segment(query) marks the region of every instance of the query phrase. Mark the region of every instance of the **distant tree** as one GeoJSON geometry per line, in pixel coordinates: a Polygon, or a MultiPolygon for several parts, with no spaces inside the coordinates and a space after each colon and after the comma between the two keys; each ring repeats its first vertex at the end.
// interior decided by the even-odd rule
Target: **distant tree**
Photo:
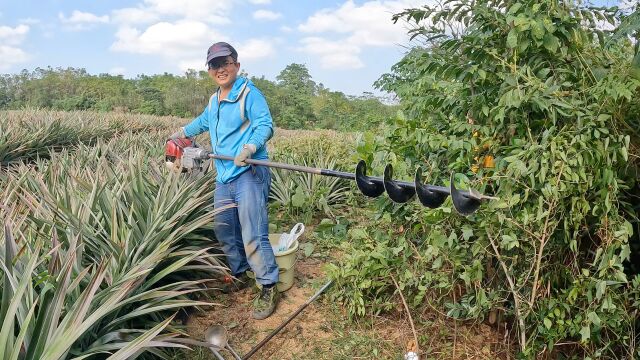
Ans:
{"type": "MultiPolygon", "coordinates": [[[[65,110],[127,111],[158,115],[173,115],[188,118],[199,115],[216,89],[206,71],[189,70],[182,76],[167,73],[155,75],[140,75],[133,79],[108,74],[90,75],[84,68],[37,68],[32,71],[24,70],[18,74],[8,74],[0,76],[0,109],[15,109],[27,106],[65,110]]],[[[334,92],[315,82],[305,65],[296,63],[285,66],[274,82],[263,77],[250,77],[267,99],[276,126],[293,129],[318,127],[350,130],[365,129],[378,123],[395,111],[392,107],[385,106],[372,94],[366,94],[361,97],[348,96],[340,92],[334,92]]]]}
{"type": "Polygon", "coordinates": [[[315,94],[316,88],[316,84],[313,80],[307,68],[304,64],[291,63],[284,68],[276,78],[281,86],[283,86],[286,90],[293,91],[310,96],[315,94]]]}
{"type": "Polygon", "coordinates": [[[164,115],[164,102],[163,98],[162,93],[159,89],[153,87],[147,86],[139,89],[139,92],[143,100],[139,107],[135,111],[146,114],[164,115]]]}
{"type": "Polygon", "coordinates": [[[346,96],[341,92],[333,92],[327,89],[322,88],[313,99],[312,103],[315,116],[318,120],[318,127],[336,129],[341,127],[341,124],[351,123],[351,116],[353,112],[352,106],[346,96]]]}
{"type": "Polygon", "coordinates": [[[280,107],[280,111],[277,115],[277,119],[284,128],[296,128],[311,127],[315,126],[317,120],[313,111],[311,100],[316,90],[316,85],[305,65],[292,63],[284,68],[276,78],[278,80],[278,84],[283,90],[277,94],[276,101],[280,107]]]}

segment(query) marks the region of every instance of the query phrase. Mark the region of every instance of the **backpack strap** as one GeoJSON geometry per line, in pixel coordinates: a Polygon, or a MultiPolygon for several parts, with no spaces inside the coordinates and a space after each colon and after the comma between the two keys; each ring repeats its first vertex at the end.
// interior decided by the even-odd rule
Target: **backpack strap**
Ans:
{"type": "Polygon", "coordinates": [[[219,90],[217,91],[213,94],[211,96],[209,100],[208,108],[209,112],[211,110],[211,106],[213,98],[219,94],[219,90]]]}
{"type": "Polygon", "coordinates": [[[238,101],[239,101],[239,106],[241,119],[242,121],[241,132],[244,132],[248,127],[250,123],[250,119],[246,118],[245,111],[245,106],[246,98],[249,92],[250,92],[250,88],[246,87],[242,92],[238,101]]]}

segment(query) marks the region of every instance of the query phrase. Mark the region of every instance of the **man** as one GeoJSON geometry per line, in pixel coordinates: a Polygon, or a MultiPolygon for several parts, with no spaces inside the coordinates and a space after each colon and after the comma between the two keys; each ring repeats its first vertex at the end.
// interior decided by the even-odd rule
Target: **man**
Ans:
{"type": "Polygon", "coordinates": [[[253,318],[265,319],[274,312],[279,296],[276,285],[278,281],[278,267],[268,237],[268,221],[267,204],[271,180],[269,169],[261,166],[250,166],[244,161],[250,158],[264,160],[268,159],[266,143],[273,135],[273,125],[270,111],[265,98],[249,79],[238,76],[240,65],[236,51],[229,43],[219,42],[209,47],[206,59],[209,75],[219,87],[201,115],[175,133],[170,138],[192,137],[206,131],[210,131],[213,153],[234,156],[234,161],[214,160],[217,172],[214,200],[214,208],[218,210],[215,220],[214,230],[228,261],[231,272],[237,281],[226,286],[226,292],[240,290],[250,285],[250,279],[246,273],[250,268],[255,274],[256,281],[261,285],[261,292],[253,303],[253,318]],[[218,209],[231,204],[238,205],[221,211],[218,209]]]}

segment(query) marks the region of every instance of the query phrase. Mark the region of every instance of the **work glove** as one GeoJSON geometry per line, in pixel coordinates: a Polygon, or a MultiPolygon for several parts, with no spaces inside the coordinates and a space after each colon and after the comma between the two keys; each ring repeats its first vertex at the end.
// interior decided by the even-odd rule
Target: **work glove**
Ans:
{"type": "Polygon", "coordinates": [[[239,167],[249,166],[248,165],[245,161],[245,160],[250,159],[252,155],[256,152],[256,146],[253,144],[245,144],[243,147],[242,151],[234,158],[234,164],[239,167]]]}
{"type": "Polygon", "coordinates": [[[183,126],[180,129],[171,135],[170,134],[169,139],[174,140],[181,138],[186,138],[186,137],[183,126]]]}

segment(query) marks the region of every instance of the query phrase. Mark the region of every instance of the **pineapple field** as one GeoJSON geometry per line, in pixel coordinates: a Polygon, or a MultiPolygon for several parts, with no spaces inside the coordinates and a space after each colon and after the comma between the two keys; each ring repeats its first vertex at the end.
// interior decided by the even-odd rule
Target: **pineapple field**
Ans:
{"type": "Polygon", "coordinates": [[[172,319],[181,308],[209,305],[209,301],[198,300],[191,295],[203,291],[203,282],[226,272],[209,238],[212,219],[210,195],[212,184],[209,178],[180,178],[165,170],[161,156],[164,125],[170,125],[174,120],[140,116],[135,117],[109,116],[86,113],[60,113],[40,111],[2,113],[2,170],[0,174],[3,225],[1,261],[3,272],[1,314],[3,326],[1,340],[4,359],[100,358],[109,353],[112,359],[126,359],[145,351],[159,355],[165,352],[159,347],[181,347],[182,332],[171,325],[172,319]]]}

